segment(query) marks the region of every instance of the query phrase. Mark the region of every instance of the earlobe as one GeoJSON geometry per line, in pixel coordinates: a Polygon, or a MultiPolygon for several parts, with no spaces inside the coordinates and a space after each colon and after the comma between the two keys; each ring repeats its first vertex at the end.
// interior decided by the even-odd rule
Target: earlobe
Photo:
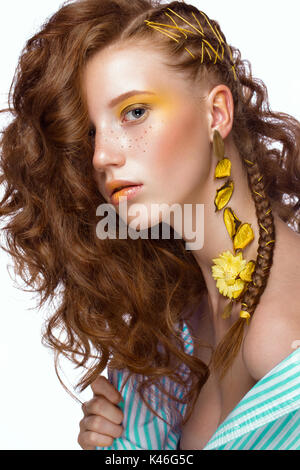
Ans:
{"type": "Polygon", "coordinates": [[[210,100],[211,104],[211,138],[213,138],[213,131],[217,128],[221,135],[224,140],[230,132],[232,128],[233,120],[233,108],[234,108],[232,95],[230,89],[225,85],[217,85],[211,92],[210,100]]]}

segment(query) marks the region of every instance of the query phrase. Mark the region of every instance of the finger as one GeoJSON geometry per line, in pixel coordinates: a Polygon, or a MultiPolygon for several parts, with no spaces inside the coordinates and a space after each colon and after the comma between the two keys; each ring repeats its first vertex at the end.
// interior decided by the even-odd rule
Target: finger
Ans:
{"type": "Polygon", "coordinates": [[[91,415],[96,415],[101,416],[112,422],[116,424],[121,424],[124,418],[123,411],[117,406],[113,404],[103,396],[96,396],[92,398],[92,399],[85,403],[84,409],[86,413],[85,417],[86,416],[91,415]]]}
{"type": "Polygon", "coordinates": [[[94,415],[90,415],[82,419],[80,426],[81,432],[91,431],[99,434],[109,436],[114,438],[118,438],[122,435],[124,430],[123,426],[114,423],[101,416],[94,415]]]}
{"type": "Polygon", "coordinates": [[[110,383],[106,377],[102,376],[98,376],[95,380],[95,381],[91,383],[91,387],[95,395],[102,395],[106,398],[113,403],[117,404],[121,401],[122,397],[121,393],[110,383]]]}
{"type": "Polygon", "coordinates": [[[87,432],[80,433],[77,441],[81,448],[85,450],[94,450],[96,446],[100,447],[104,447],[111,446],[113,443],[114,438],[107,436],[103,435],[93,432],[89,431],[85,431],[87,432]]]}

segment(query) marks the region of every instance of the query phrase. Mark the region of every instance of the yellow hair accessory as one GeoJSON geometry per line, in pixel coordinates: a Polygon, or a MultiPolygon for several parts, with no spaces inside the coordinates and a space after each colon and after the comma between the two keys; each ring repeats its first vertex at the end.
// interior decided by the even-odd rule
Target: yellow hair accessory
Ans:
{"type": "Polygon", "coordinates": [[[250,320],[251,316],[247,311],[242,311],[244,310],[240,311],[240,317],[246,319],[248,325],[249,322],[249,318],[250,320]]]}
{"type": "Polygon", "coordinates": [[[243,160],[248,163],[250,165],[254,165],[254,163],[246,159],[243,160]]]}
{"type": "MultiPolygon", "coordinates": [[[[217,50],[212,45],[205,34],[204,30],[199,19],[195,15],[192,11],[193,18],[196,20],[198,28],[186,19],[170,8],[167,8],[168,11],[183,21],[186,25],[190,26],[191,29],[180,27],[175,20],[169,13],[165,12],[165,15],[171,20],[172,24],[168,24],[145,20],[146,25],[172,39],[178,43],[179,42],[177,38],[182,34],[185,40],[188,39],[189,35],[197,35],[201,37],[201,63],[203,63],[204,49],[209,57],[210,61],[214,61],[215,65],[218,59],[221,63],[224,58],[224,49],[223,44],[226,45],[230,55],[231,67],[235,81],[237,81],[237,77],[236,73],[234,60],[230,46],[224,41],[220,33],[216,27],[214,28],[204,13],[200,11],[199,12],[204,18],[209,27],[213,33],[219,44],[217,50]],[[222,50],[222,56],[219,52],[219,46],[222,50]],[[178,34],[175,33],[176,29],[178,34]],[[208,47],[204,46],[205,43],[208,47]]],[[[189,49],[185,47],[185,50],[191,55],[193,59],[197,59],[189,49]]]]}
{"type": "Polygon", "coordinates": [[[259,225],[260,225],[267,234],[269,234],[268,230],[260,223],[259,225]]]}

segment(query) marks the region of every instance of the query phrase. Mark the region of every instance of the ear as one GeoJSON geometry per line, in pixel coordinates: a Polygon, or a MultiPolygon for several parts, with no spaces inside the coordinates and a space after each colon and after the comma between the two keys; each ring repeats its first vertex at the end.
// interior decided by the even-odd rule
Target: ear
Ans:
{"type": "Polygon", "coordinates": [[[209,116],[209,131],[211,143],[213,140],[213,135],[215,128],[219,131],[223,139],[225,139],[232,129],[234,112],[234,106],[232,94],[230,89],[225,85],[221,84],[213,88],[209,94],[207,100],[209,116]]]}

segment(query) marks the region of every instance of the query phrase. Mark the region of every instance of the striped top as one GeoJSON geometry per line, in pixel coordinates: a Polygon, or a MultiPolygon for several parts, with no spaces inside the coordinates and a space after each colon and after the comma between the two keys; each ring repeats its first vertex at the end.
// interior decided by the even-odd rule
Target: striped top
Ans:
{"type": "Polygon", "coordinates": [[[294,351],[254,385],[223,422],[203,450],[300,450],[300,347],[294,351]]]}
{"type": "MultiPolygon", "coordinates": [[[[148,449],[159,450],[163,449],[168,450],[176,450],[181,434],[178,417],[171,415],[166,404],[166,396],[162,397],[162,393],[157,388],[152,385],[148,388],[156,399],[150,401],[151,405],[159,415],[172,424],[172,428],[160,418],[150,411],[136,392],[136,388],[141,377],[134,373],[128,380],[122,392],[124,402],[118,405],[122,410],[124,415],[122,424],[124,428],[123,434],[120,438],[116,438],[111,446],[101,447],[95,447],[99,450],[128,450],[133,449],[137,450],[148,449]]],[[[108,380],[120,391],[123,384],[129,374],[126,369],[120,370],[112,370],[108,367],[108,380]]],[[[183,396],[182,386],[165,377],[160,380],[166,390],[181,399],[183,396]]],[[[192,355],[194,350],[193,341],[190,335],[187,325],[183,321],[183,328],[181,333],[184,340],[184,352],[192,355]]],[[[176,407],[180,415],[184,416],[187,405],[173,401],[172,405],[176,407]]],[[[180,373],[183,378],[187,372],[184,366],[180,373]]]]}
{"type": "MultiPolygon", "coordinates": [[[[299,347],[254,385],[218,428],[203,450],[296,450],[300,450],[300,349],[299,347]]],[[[167,424],[148,409],[136,392],[136,386],[141,377],[133,374],[123,389],[122,394],[124,401],[121,405],[124,415],[123,423],[124,431],[123,435],[119,438],[114,439],[113,446],[95,448],[99,450],[140,450],[145,449],[152,450],[176,450],[181,433],[176,416],[171,416],[160,391],[153,386],[149,387],[155,395],[155,400],[150,402],[156,412],[174,425],[175,431],[167,424]]],[[[108,369],[108,379],[119,391],[129,373],[125,370],[112,370],[108,369]]],[[[183,323],[182,335],[185,341],[185,353],[193,354],[193,343],[187,325],[183,323]]],[[[179,398],[183,396],[182,387],[163,377],[161,382],[179,398]]],[[[187,405],[173,402],[180,414],[184,416],[187,405]]],[[[188,372],[183,368],[182,372],[183,376],[188,372]]]]}

